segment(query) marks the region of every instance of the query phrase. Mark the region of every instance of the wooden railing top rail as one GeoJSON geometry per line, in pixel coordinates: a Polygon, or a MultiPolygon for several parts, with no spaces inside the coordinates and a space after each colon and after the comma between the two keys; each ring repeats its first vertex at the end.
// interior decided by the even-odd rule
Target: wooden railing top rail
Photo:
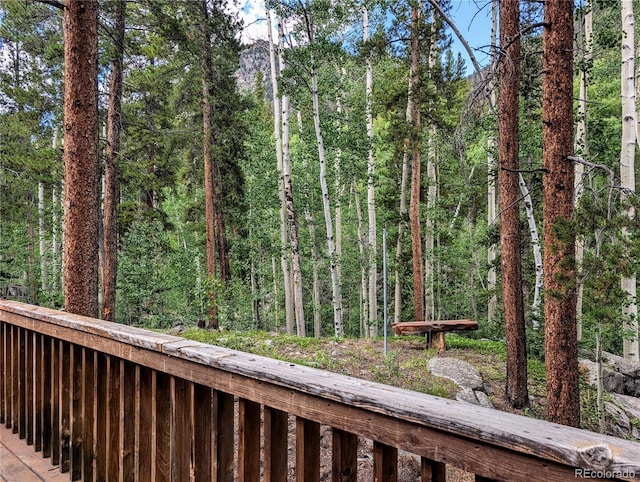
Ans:
{"type": "Polygon", "coordinates": [[[640,479],[640,443],[634,442],[451,400],[423,394],[286,362],[201,343],[133,327],[111,323],[12,301],[0,301],[0,320],[84,347],[99,351],[280,410],[387,444],[488,477],[509,480],[531,480],[531,474],[538,474],[539,480],[565,480],[578,469],[585,473],[605,475],[605,478],[640,479]]]}

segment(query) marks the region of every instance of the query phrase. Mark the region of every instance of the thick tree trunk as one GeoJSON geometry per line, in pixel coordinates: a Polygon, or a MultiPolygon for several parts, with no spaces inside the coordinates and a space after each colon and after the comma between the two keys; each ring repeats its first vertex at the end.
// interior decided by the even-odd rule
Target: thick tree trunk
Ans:
{"type": "Polygon", "coordinates": [[[65,311],[93,317],[98,317],[98,237],[99,203],[98,112],[98,99],[97,76],[98,71],[97,20],[98,0],[69,0],[64,7],[64,55],[65,73],[64,96],[64,171],[65,186],[64,203],[65,228],[64,251],[64,289],[65,311]]]}
{"type": "Polygon", "coordinates": [[[115,44],[113,56],[111,60],[111,71],[109,81],[109,93],[107,125],[107,144],[106,148],[104,180],[103,229],[103,244],[104,254],[102,264],[102,318],[108,321],[115,321],[117,270],[117,209],[119,198],[119,174],[118,159],[120,151],[122,82],[125,23],[125,13],[126,5],[125,0],[118,0],[114,14],[114,24],[112,36],[115,44]]]}
{"type": "Polygon", "coordinates": [[[199,6],[203,21],[200,25],[201,43],[202,93],[203,149],[205,210],[206,242],[208,284],[208,318],[207,327],[212,328],[218,328],[216,278],[221,283],[225,283],[227,274],[225,267],[226,245],[224,238],[224,229],[219,205],[217,179],[219,174],[212,158],[211,148],[214,142],[212,128],[213,108],[211,102],[213,91],[213,81],[214,75],[212,61],[212,50],[210,42],[211,37],[208,24],[209,14],[206,0],[201,0],[199,6]],[[219,279],[216,272],[217,263],[219,267],[219,279]]]}
{"type": "Polygon", "coordinates": [[[519,167],[519,138],[518,119],[520,58],[519,16],[519,0],[502,0],[500,4],[500,42],[502,53],[499,68],[498,160],[500,169],[498,173],[499,193],[502,284],[507,353],[507,363],[506,398],[514,407],[519,408],[528,405],[526,343],[521,267],[518,171],[519,167]]]}
{"type": "Polygon", "coordinates": [[[411,121],[413,131],[410,146],[412,157],[411,189],[409,215],[411,230],[413,265],[413,281],[414,321],[423,321],[424,314],[423,271],[422,249],[420,223],[421,160],[421,123],[420,106],[417,98],[420,81],[420,48],[419,33],[420,13],[419,6],[413,5],[411,15],[411,50],[409,100],[412,106],[411,121]]]}
{"type": "Polygon", "coordinates": [[[553,422],[573,426],[579,425],[580,415],[577,352],[576,310],[576,275],[574,259],[575,235],[572,225],[574,194],[574,167],[567,157],[572,155],[573,147],[573,0],[556,0],[545,3],[544,15],[545,29],[543,39],[543,87],[542,105],[543,127],[543,166],[545,170],[543,181],[543,196],[544,200],[543,221],[545,312],[545,359],[547,378],[548,419],[553,422]]]}
{"type": "MultiPolygon", "coordinates": [[[[634,34],[635,24],[632,0],[622,0],[621,5],[622,35],[622,43],[621,56],[622,60],[621,77],[622,123],[622,141],[620,161],[620,170],[621,186],[626,197],[635,191],[635,169],[634,160],[635,156],[636,136],[635,67],[635,38],[634,34]]],[[[628,299],[622,308],[624,337],[623,338],[623,353],[625,359],[639,361],[638,338],[638,323],[637,319],[638,311],[636,299],[636,277],[635,273],[628,277],[623,276],[621,282],[622,290],[627,293],[628,299]]],[[[631,219],[635,216],[634,208],[630,208],[628,214],[631,219]]]]}

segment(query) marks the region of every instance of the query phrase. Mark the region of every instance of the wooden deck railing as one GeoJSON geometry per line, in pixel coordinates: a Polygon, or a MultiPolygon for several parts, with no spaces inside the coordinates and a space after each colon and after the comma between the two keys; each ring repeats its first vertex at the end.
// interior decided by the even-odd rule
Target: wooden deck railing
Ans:
{"type": "Polygon", "coordinates": [[[357,481],[357,440],[373,440],[374,481],[397,481],[398,449],[419,456],[422,480],[444,481],[447,466],[455,466],[476,474],[476,480],[539,481],[564,481],[590,477],[627,480],[640,478],[640,444],[375,383],[143,330],[14,302],[0,301],[0,421],[76,480],[161,481],[217,480],[266,481],[316,481],[320,479],[321,426],[330,427],[332,481],[357,481]],[[295,476],[288,473],[288,465],[294,465],[295,476]],[[296,447],[289,458],[289,441],[296,447]],[[296,424],[291,436],[289,422],[296,424]]]}

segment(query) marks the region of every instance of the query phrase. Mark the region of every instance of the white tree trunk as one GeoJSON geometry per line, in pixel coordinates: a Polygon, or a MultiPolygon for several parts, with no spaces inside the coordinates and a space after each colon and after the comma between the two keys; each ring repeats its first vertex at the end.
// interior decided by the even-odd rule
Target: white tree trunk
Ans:
{"type": "MultiPolygon", "coordinates": [[[[285,185],[283,161],[283,145],[281,132],[282,126],[282,111],[277,79],[276,48],[273,40],[271,16],[269,8],[265,4],[265,13],[267,18],[270,62],[270,74],[273,92],[274,132],[278,178],[278,191],[280,203],[280,229],[281,267],[283,278],[286,329],[288,334],[294,334],[294,301],[290,262],[290,257],[288,241],[287,214],[285,195],[285,185]]],[[[282,46],[283,40],[279,38],[278,57],[280,57],[282,46]]],[[[278,31],[281,32],[282,25],[278,22],[278,31]]]]}
{"type": "Polygon", "coordinates": [[[39,246],[41,281],[41,288],[44,294],[47,292],[49,287],[48,278],[48,271],[47,252],[45,232],[44,191],[44,186],[42,182],[38,182],[38,224],[39,246]]]}
{"type": "MultiPolygon", "coordinates": [[[[634,161],[636,140],[635,72],[634,58],[635,50],[634,30],[635,26],[632,0],[621,0],[622,43],[621,56],[622,60],[621,79],[622,114],[622,140],[620,162],[620,170],[621,186],[627,195],[635,191],[634,161]]],[[[628,294],[629,302],[623,306],[623,327],[625,334],[623,341],[623,354],[626,359],[639,361],[638,342],[638,331],[636,293],[636,278],[635,274],[629,277],[623,277],[621,281],[622,289],[628,294]]],[[[635,213],[631,209],[628,216],[633,217],[635,213]]]]}
{"type": "MultiPolygon", "coordinates": [[[[496,185],[497,179],[496,172],[497,164],[495,155],[497,147],[494,133],[488,133],[487,146],[488,187],[487,196],[487,214],[488,228],[491,229],[494,225],[497,219],[497,200],[496,185]]],[[[492,243],[488,248],[487,261],[489,267],[487,277],[487,288],[490,295],[488,302],[488,308],[487,317],[488,323],[493,323],[497,321],[497,313],[498,301],[496,292],[497,282],[496,267],[497,251],[496,244],[492,243]]],[[[497,61],[497,54],[496,50],[497,40],[497,18],[498,0],[493,0],[492,5],[491,56],[493,64],[497,61]]],[[[496,85],[494,80],[491,80],[489,87],[489,97],[491,106],[495,106],[497,102],[496,85]]]]}
{"type": "Polygon", "coordinates": [[[353,184],[353,190],[355,205],[357,220],[357,225],[358,243],[360,259],[360,272],[361,276],[360,285],[360,327],[361,335],[367,337],[373,335],[368,328],[369,315],[368,314],[369,307],[368,292],[368,282],[366,266],[367,240],[364,233],[363,220],[359,191],[355,178],[353,184]]]}
{"type": "MultiPolygon", "coordinates": [[[[575,152],[584,159],[589,159],[589,151],[586,120],[587,114],[587,67],[592,56],[593,18],[591,1],[587,0],[585,7],[585,12],[583,20],[582,57],[583,66],[580,76],[578,107],[578,117],[576,127],[576,139],[575,152]]],[[[582,341],[582,313],[584,285],[582,271],[582,266],[584,255],[584,238],[577,235],[575,254],[578,275],[577,280],[576,317],[577,340],[582,341]]],[[[584,189],[584,164],[575,162],[574,173],[575,177],[574,184],[575,199],[574,204],[577,208],[584,189]]]]}
{"type": "MultiPolygon", "coordinates": [[[[427,156],[427,212],[425,224],[425,251],[424,255],[425,269],[425,282],[424,286],[425,296],[425,306],[424,321],[434,320],[435,316],[435,258],[434,254],[435,240],[435,208],[437,199],[436,154],[436,138],[437,130],[434,120],[430,119],[428,130],[429,134],[427,156]]],[[[437,42],[431,41],[428,61],[430,78],[434,79],[438,51],[437,42]]],[[[432,40],[437,37],[437,24],[434,13],[432,17],[431,29],[432,40]]],[[[441,341],[435,340],[435,346],[444,346],[444,333],[438,333],[433,336],[441,341]]]]}
{"type": "MultiPolygon", "coordinates": [[[[519,185],[523,198],[531,240],[533,252],[536,277],[535,275],[534,298],[531,308],[533,314],[536,315],[540,314],[541,293],[543,286],[543,265],[541,247],[535,218],[531,195],[521,173],[519,173],[519,185]]],[[[539,326],[538,316],[533,316],[533,328],[538,330],[539,326]]]]}
{"type": "MultiPolygon", "coordinates": [[[[305,199],[305,217],[309,231],[311,247],[312,269],[312,294],[314,335],[317,339],[322,336],[321,303],[321,294],[319,278],[319,256],[316,243],[316,232],[315,217],[309,205],[309,197],[307,192],[305,199]]],[[[302,116],[301,111],[297,108],[296,113],[300,143],[304,143],[302,116]]],[[[303,172],[308,174],[308,168],[306,155],[303,159],[303,172]]]]}
{"type": "MultiPolygon", "coordinates": [[[[373,104],[372,100],[373,86],[373,72],[371,56],[367,54],[366,61],[365,107],[366,113],[366,125],[368,148],[367,177],[367,194],[368,232],[369,273],[368,278],[369,316],[368,321],[370,337],[377,336],[378,315],[377,310],[377,230],[375,200],[375,161],[373,145],[373,104]]],[[[362,7],[363,19],[363,41],[367,42],[369,38],[369,26],[368,11],[364,3],[362,7]]]]}

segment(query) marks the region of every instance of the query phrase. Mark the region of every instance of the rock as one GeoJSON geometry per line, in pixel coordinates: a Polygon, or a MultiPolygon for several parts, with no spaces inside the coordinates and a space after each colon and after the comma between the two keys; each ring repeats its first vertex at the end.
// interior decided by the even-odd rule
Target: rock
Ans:
{"type": "Polygon", "coordinates": [[[171,328],[169,332],[170,335],[180,335],[186,332],[188,330],[187,329],[184,325],[180,324],[171,328]]]}
{"type": "Polygon", "coordinates": [[[477,390],[478,391],[474,391],[474,393],[480,405],[487,408],[494,408],[492,403],[487,394],[481,391],[477,390]]]}
{"type": "Polygon", "coordinates": [[[607,352],[603,352],[603,359],[604,363],[616,371],[626,376],[633,378],[640,378],[640,363],[629,360],[617,355],[607,352]]]}
{"type": "Polygon", "coordinates": [[[434,375],[449,379],[462,388],[467,388],[473,390],[484,390],[483,381],[478,370],[469,363],[454,358],[444,357],[434,357],[429,360],[428,367],[429,371],[434,375]]]}
{"type": "Polygon", "coordinates": [[[474,390],[467,388],[465,388],[456,393],[456,400],[474,404],[482,406],[486,408],[494,408],[489,398],[484,392],[478,390],[474,390]]]}
{"type": "MultiPolygon", "coordinates": [[[[603,352],[603,383],[604,389],[608,392],[640,397],[640,364],[610,353],[603,352]]],[[[580,367],[587,372],[589,382],[591,386],[597,387],[597,365],[593,358],[593,353],[583,353],[586,357],[579,360],[580,367]]]]}

